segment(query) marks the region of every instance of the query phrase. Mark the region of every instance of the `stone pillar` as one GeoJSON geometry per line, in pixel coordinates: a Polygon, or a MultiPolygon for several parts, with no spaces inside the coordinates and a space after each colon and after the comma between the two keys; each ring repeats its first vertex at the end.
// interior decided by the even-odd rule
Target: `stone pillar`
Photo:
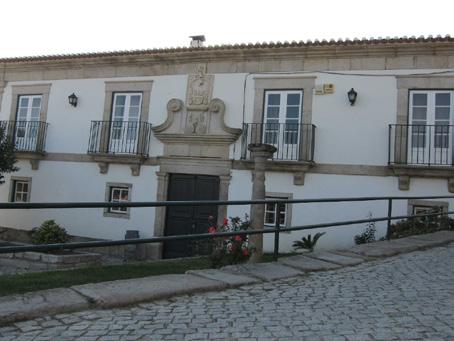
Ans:
{"type": "MultiPolygon", "coordinates": [[[[229,175],[221,175],[220,178],[219,196],[219,200],[223,201],[227,201],[228,199],[228,193],[231,176],[229,175]]],[[[223,219],[227,217],[227,206],[223,205],[218,207],[218,225],[222,225],[223,221],[223,219]]]]}
{"type": "MultiPolygon", "coordinates": [[[[157,181],[157,201],[167,201],[167,193],[168,179],[169,177],[168,173],[160,171],[156,171],[157,181]]],[[[164,207],[155,207],[154,235],[154,236],[158,237],[164,235],[165,224],[166,208],[164,207]]],[[[152,251],[151,259],[158,259],[162,258],[162,253],[163,243],[155,243],[151,245],[152,251]]]]}
{"type": "MultiPolygon", "coordinates": [[[[266,198],[265,181],[265,164],[267,159],[271,158],[277,149],[274,146],[265,144],[250,144],[248,148],[251,153],[251,157],[254,162],[253,180],[252,195],[251,200],[262,200],[266,198]]],[[[251,229],[258,230],[262,230],[264,227],[264,216],[265,208],[263,204],[257,204],[255,205],[251,205],[250,215],[251,223],[251,229]]],[[[250,236],[250,240],[256,248],[256,252],[254,252],[251,258],[250,262],[258,262],[261,260],[263,253],[263,235],[261,234],[250,236]]]]}

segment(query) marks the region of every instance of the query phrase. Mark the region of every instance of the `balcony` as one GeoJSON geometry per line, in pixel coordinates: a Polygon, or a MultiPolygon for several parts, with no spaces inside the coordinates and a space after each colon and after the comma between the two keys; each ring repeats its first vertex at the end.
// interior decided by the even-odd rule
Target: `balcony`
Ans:
{"type": "Polygon", "coordinates": [[[91,123],[88,152],[90,154],[96,154],[125,156],[148,157],[149,153],[149,146],[151,131],[151,124],[145,122],[123,121],[92,121],[91,123]]]}
{"type": "Polygon", "coordinates": [[[39,121],[0,121],[0,127],[2,127],[6,133],[7,138],[14,142],[15,151],[21,154],[44,154],[48,123],[39,121]]]}
{"type": "Polygon", "coordinates": [[[249,144],[269,144],[275,146],[277,150],[273,156],[272,160],[283,161],[290,161],[313,162],[314,158],[315,125],[311,124],[281,123],[243,123],[243,129],[241,158],[245,160],[250,159],[250,153],[247,148],[249,144]]]}
{"type": "Polygon", "coordinates": [[[409,166],[442,167],[454,165],[453,148],[454,138],[453,125],[421,125],[399,124],[391,124],[389,127],[389,152],[388,163],[391,165],[405,165],[409,166]]]}

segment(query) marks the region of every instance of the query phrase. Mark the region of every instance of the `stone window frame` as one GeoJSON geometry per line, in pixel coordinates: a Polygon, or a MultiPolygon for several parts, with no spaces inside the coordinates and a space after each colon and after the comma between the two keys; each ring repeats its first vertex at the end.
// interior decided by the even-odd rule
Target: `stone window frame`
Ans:
{"type": "Polygon", "coordinates": [[[316,76],[292,77],[278,76],[280,77],[255,77],[254,110],[253,112],[252,123],[263,123],[264,116],[265,92],[268,90],[278,91],[279,90],[303,90],[302,116],[301,124],[312,124],[312,112],[313,92],[314,92],[316,76]]]}
{"type": "Polygon", "coordinates": [[[41,84],[30,84],[12,85],[12,98],[10,116],[10,121],[16,121],[17,114],[18,102],[20,96],[31,95],[41,95],[42,97],[40,117],[40,122],[47,122],[48,103],[52,84],[50,83],[43,83],[41,84]]]}
{"type": "MultiPolygon", "coordinates": [[[[416,90],[427,91],[447,90],[452,91],[454,90],[454,76],[396,76],[397,88],[397,97],[396,120],[395,124],[400,125],[404,125],[409,124],[410,104],[410,98],[411,92],[416,90]]],[[[407,158],[407,152],[406,144],[394,147],[394,161],[400,164],[406,164],[407,158]]],[[[407,133],[401,132],[400,137],[396,137],[396,139],[407,138],[407,133]]]]}
{"type": "Polygon", "coordinates": [[[414,206],[415,207],[421,206],[428,207],[441,207],[443,213],[447,213],[449,210],[449,203],[445,201],[422,200],[417,199],[409,199],[408,201],[407,214],[409,215],[413,215],[414,206]]]}
{"type": "MultiPolygon", "coordinates": [[[[113,187],[128,188],[129,192],[128,198],[128,202],[131,202],[132,194],[132,189],[133,185],[130,183],[106,182],[105,195],[105,202],[110,202],[110,198],[111,188],[113,187]]],[[[130,219],[131,210],[128,206],[126,213],[122,213],[110,212],[109,207],[105,207],[104,209],[103,216],[106,217],[121,218],[126,219],[130,219]]]]}
{"type": "MultiPolygon", "coordinates": [[[[266,91],[277,91],[298,90],[302,90],[303,94],[303,98],[301,114],[301,124],[312,124],[312,107],[314,92],[316,76],[304,76],[296,77],[279,75],[275,77],[259,77],[261,76],[254,77],[254,105],[252,123],[264,123],[265,97],[266,91]]],[[[310,149],[306,148],[301,148],[302,158],[305,160],[310,149]]],[[[250,122],[242,122],[246,124],[250,122]]]]}
{"type": "Polygon", "coordinates": [[[16,181],[19,181],[28,182],[28,190],[27,201],[25,202],[30,202],[31,193],[32,185],[32,178],[30,177],[16,176],[11,176],[10,179],[10,186],[9,191],[8,202],[16,202],[13,200],[13,196],[15,193],[15,185],[16,181]]]}
{"type": "Polygon", "coordinates": [[[142,92],[142,97],[141,110],[140,115],[139,122],[148,122],[149,117],[149,113],[151,94],[153,82],[152,80],[148,80],[144,81],[105,81],[105,96],[103,116],[103,121],[110,121],[112,112],[114,95],[115,93],[119,93],[142,92]]]}
{"type": "MultiPolygon", "coordinates": [[[[272,192],[266,192],[265,197],[266,199],[275,198],[279,198],[283,199],[292,200],[293,198],[293,193],[272,192]]],[[[291,227],[292,217],[292,204],[286,204],[286,221],[285,226],[279,226],[282,227],[287,227],[285,228],[291,227]]],[[[266,227],[270,228],[274,228],[274,225],[266,224],[266,221],[265,223],[265,229],[266,227]]],[[[266,208],[265,211],[266,213],[266,208]]]]}

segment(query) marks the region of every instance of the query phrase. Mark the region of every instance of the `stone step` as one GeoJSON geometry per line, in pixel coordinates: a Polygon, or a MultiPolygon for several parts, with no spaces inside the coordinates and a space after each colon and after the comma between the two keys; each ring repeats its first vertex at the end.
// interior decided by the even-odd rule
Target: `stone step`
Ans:
{"type": "Polygon", "coordinates": [[[41,316],[88,309],[90,305],[88,301],[85,297],[70,289],[64,288],[51,289],[9,296],[0,297],[0,325],[20,320],[36,318],[41,316]]]}
{"type": "Polygon", "coordinates": [[[231,287],[235,287],[243,285],[253,284],[256,283],[261,282],[261,280],[257,278],[248,276],[241,274],[236,274],[229,272],[216,269],[205,269],[203,270],[191,270],[186,272],[186,273],[198,276],[205,278],[222,282],[226,284],[231,287]]]}
{"type": "Polygon", "coordinates": [[[316,252],[312,253],[306,254],[307,257],[309,257],[337,264],[344,266],[351,266],[360,264],[364,262],[364,260],[359,258],[356,258],[329,252],[316,252]]]}
{"type": "Polygon", "coordinates": [[[227,285],[221,282],[189,274],[182,274],[178,275],[164,275],[141,278],[81,285],[70,287],[75,291],[86,297],[91,301],[102,307],[109,307],[120,306],[179,295],[227,288],[227,285]]]}
{"type": "Polygon", "coordinates": [[[221,268],[222,271],[230,272],[236,274],[242,274],[247,276],[251,276],[265,281],[270,281],[298,276],[304,273],[294,268],[277,263],[260,263],[256,264],[232,265],[221,268]]]}
{"type": "Polygon", "coordinates": [[[340,265],[305,256],[299,255],[297,256],[286,257],[279,260],[279,263],[307,272],[312,271],[319,271],[336,269],[341,267],[340,265]]]}

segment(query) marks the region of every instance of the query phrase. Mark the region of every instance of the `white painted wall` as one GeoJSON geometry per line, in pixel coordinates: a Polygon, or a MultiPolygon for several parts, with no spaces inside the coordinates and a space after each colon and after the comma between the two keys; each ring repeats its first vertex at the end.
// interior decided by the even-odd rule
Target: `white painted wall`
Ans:
{"type": "MultiPolygon", "coordinates": [[[[266,192],[293,193],[293,199],[380,196],[414,196],[449,195],[446,180],[414,178],[411,182],[411,190],[404,192],[398,190],[397,178],[393,177],[352,176],[341,175],[307,174],[304,186],[293,186],[293,175],[289,174],[266,172],[266,192]]],[[[370,213],[375,217],[387,217],[387,201],[370,202],[327,203],[293,204],[291,226],[297,226],[326,223],[347,220],[366,219],[370,213]]],[[[292,251],[292,242],[309,234],[314,234],[324,230],[328,233],[320,239],[318,246],[321,249],[347,248],[354,245],[354,236],[362,232],[365,228],[365,224],[349,226],[335,227],[324,229],[318,229],[281,234],[280,249],[284,252],[292,251]]],[[[234,170],[229,191],[229,200],[250,200],[252,185],[250,172],[234,170]]],[[[394,201],[393,208],[393,215],[407,215],[408,200],[394,201]]],[[[228,211],[228,217],[237,216],[243,217],[245,213],[249,214],[249,207],[243,206],[231,206],[228,211]]],[[[264,249],[272,252],[274,244],[274,235],[270,234],[265,239],[264,249]]],[[[386,222],[376,223],[377,231],[377,238],[384,237],[386,230],[386,222]]],[[[449,201],[449,210],[454,208],[454,199],[449,201]]]]}
{"type": "MultiPolygon", "coordinates": [[[[316,135],[315,162],[329,164],[386,165],[388,156],[388,124],[396,122],[396,82],[393,73],[408,74],[410,70],[374,72],[385,76],[367,76],[314,73],[317,77],[316,84],[333,83],[335,87],[334,94],[313,97],[313,123],[317,126],[316,135]],[[350,106],[346,93],[353,86],[358,92],[358,100],[354,106],[350,106]]],[[[101,120],[104,107],[104,81],[153,80],[150,104],[149,122],[156,126],[166,121],[166,103],[172,98],[186,99],[187,75],[166,76],[104,79],[89,79],[44,81],[52,83],[49,101],[48,118],[49,127],[46,150],[51,153],[86,153],[88,144],[90,120],[101,120]],[[73,92],[79,96],[79,105],[75,108],[68,105],[67,96],[73,92]]],[[[55,162],[41,161],[39,170],[32,171],[28,162],[21,161],[16,175],[33,177],[31,198],[32,202],[103,201],[106,182],[124,182],[133,184],[132,201],[147,201],[156,199],[156,172],[158,167],[142,166],[140,177],[132,177],[128,165],[111,165],[107,175],[100,174],[96,163],[55,162]]],[[[304,186],[293,186],[293,174],[277,173],[267,173],[267,191],[292,193],[294,198],[308,198],[350,196],[399,195],[448,195],[446,180],[436,179],[411,179],[410,191],[404,192],[398,190],[397,177],[352,176],[307,174],[304,186]]],[[[101,209],[0,211],[0,225],[28,229],[39,225],[42,221],[52,218],[64,225],[71,234],[110,239],[122,239],[126,230],[137,229],[143,237],[153,236],[154,209],[133,208],[130,220],[104,217],[101,209]]],[[[254,95],[254,75],[240,74],[215,74],[213,98],[221,98],[226,104],[226,124],[240,129],[243,121],[243,100],[244,96],[244,122],[252,122],[254,95]]],[[[379,203],[317,204],[300,206],[294,205],[292,224],[312,224],[347,219],[364,219],[370,210],[374,216],[385,216],[387,204],[379,203]]],[[[320,241],[320,248],[346,247],[352,245],[354,235],[362,231],[364,225],[332,229],[320,241]]],[[[229,191],[229,199],[251,199],[251,172],[234,170],[229,191]]],[[[0,120],[8,120],[11,108],[11,85],[30,84],[44,82],[16,82],[7,84],[3,96],[0,113],[0,120]]],[[[300,232],[281,235],[282,251],[289,251],[292,242],[306,234],[300,232]]],[[[163,144],[152,135],[150,156],[162,156],[163,144]]],[[[7,202],[10,184],[8,176],[6,184],[0,186],[0,202],[7,202]]],[[[399,202],[394,205],[394,214],[406,214],[407,202],[399,202]]],[[[229,216],[241,215],[249,212],[249,208],[230,207],[229,216]]],[[[231,157],[236,159],[240,157],[241,144],[238,140],[231,148],[231,157]]],[[[265,244],[267,249],[271,250],[273,237],[268,236],[265,244]]],[[[379,236],[384,234],[383,224],[379,224],[379,236]]],[[[437,70],[420,70],[417,72],[428,72],[437,70]]]]}
{"type": "MultiPolygon", "coordinates": [[[[96,163],[56,162],[41,161],[39,171],[32,171],[28,162],[22,161],[18,163],[20,170],[13,175],[32,177],[31,202],[103,202],[105,197],[106,182],[124,182],[132,184],[131,199],[135,201],[155,201],[157,189],[156,176],[157,167],[142,166],[140,176],[132,177],[128,166],[120,165],[110,165],[108,174],[102,175],[96,163]]],[[[0,211],[0,226],[4,226],[28,230],[40,225],[44,221],[48,219],[54,219],[65,227],[70,234],[105,239],[124,239],[126,230],[139,230],[141,237],[153,237],[154,213],[154,208],[131,208],[130,219],[103,217],[103,209],[89,209],[4,210],[0,211]]],[[[7,202],[10,182],[7,175],[5,184],[0,186],[0,202],[7,202]]]]}

